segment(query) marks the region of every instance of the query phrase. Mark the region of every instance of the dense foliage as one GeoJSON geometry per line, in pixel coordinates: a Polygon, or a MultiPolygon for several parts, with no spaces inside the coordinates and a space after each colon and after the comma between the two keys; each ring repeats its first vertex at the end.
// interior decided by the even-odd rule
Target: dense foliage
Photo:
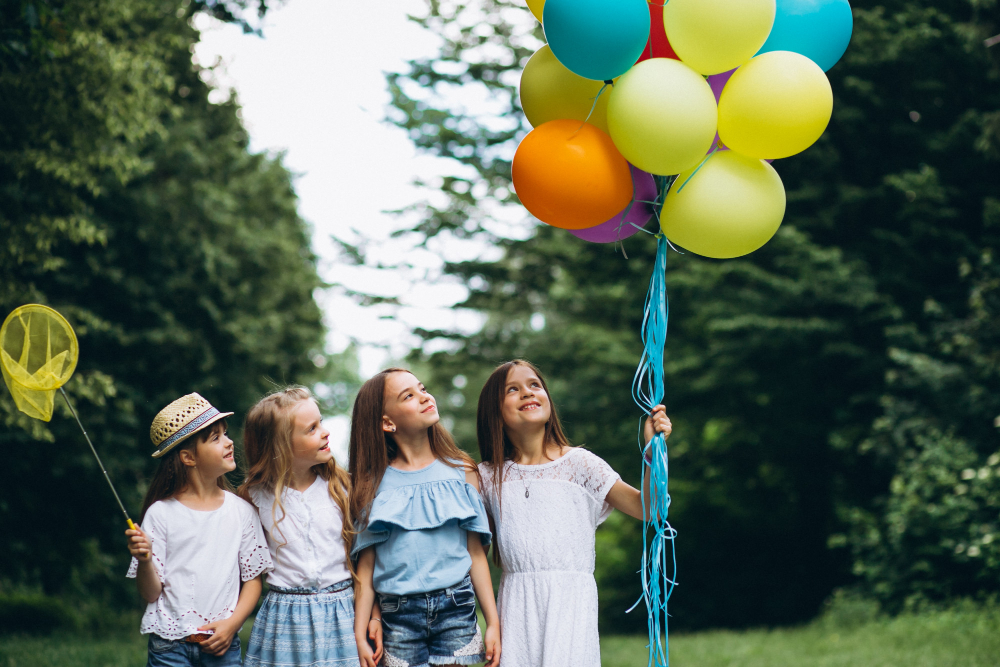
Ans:
{"type": "MultiPolygon", "coordinates": [[[[250,153],[237,102],[208,103],[209,89],[190,60],[198,35],[190,21],[193,11],[211,5],[217,15],[239,11],[241,3],[190,3],[161,0],[27,0],[3,5],[0,74],[0,314],[26,302],[42,302],[57,308],[73,323],[80,340],[80,364],[68,390],[134,517],[153,467],[147,428],[159,408],[182,394],[197,390],[219,407],[236,412],[229,429],[236,436],[244,411],[273,385],[292,382],[323,383],[328,411],[343,410],[353,374],[345,358],[324,353],[325,329],[313,293],[322,286],[310,246],[310,231],[298,214],[290,175],[278,157],[250,153]]],[[[23,600],[33,591],[78,598],[93,606],[115,601],[134,605],[134,593],[123,578],[127,561],[122,518],[76,426],[61,402],[48,425],[19,414],[5,388],[0,394],[0,445],[5,457],[5,480],[0,491],[0,598],[23,600]]]]}
{"type": "MultiPolygon", "coordinates": [[[[996,351],[997,248],[1000,217],[1000,52],[982,41],[999,30],[997,3],[980,0],[859,0],[855,5],[855,34],[846,56],[829,74],[836,98],[832,122],[823,138],[804,154],[775,163],[788,191],[788,212],[777,237],[747,258],[720,262],[673,253],[667,263],[671,326],[667,342],[667,403],[676,431],[671,438],[673,523],[678,529],[679,586],[671,603],[674,627],[734,626],[796,622],[812,616],[835,587],[860,583],[893,610],[906,602],[996,592],[1000,563],[993,543],[1000,489],[995,480],[1000,387],[996,351]]],[[[592,448],[635,484],[639,471],[636,437],[639,415],[630,398],[630,384],[641,347],[637,336],[654,243],[642,233],[619,248],[587,244],[542,224],[524,240],[507,221],[520,216],[510,184],[510,159],[517,141],[528,129],[516,101],[517,73],[543,36],[519,1],[429,2],[420,23],[443,38],[440,54],[388,79],[394,102],[389,117],[408,132],[417,147],[460,163],[408,232],[418,244],[436,237],[479,240],[502,250],[502,257],[451,263],[444,269],[470,288],[466,306],[488,315],[482,331],[468,337],[453,331],[422,331],[440,352],[413,354],[448,401],[459,439],[473,449],[475,404],[486,373],[499,361],[523,355],[543,368],[573,440],[592,448]]],[[[603,628],[641,631],[645,614],[623,615],[638,595],[639,525],[620,517],[599,534],[598,568],[603,628]]]]}

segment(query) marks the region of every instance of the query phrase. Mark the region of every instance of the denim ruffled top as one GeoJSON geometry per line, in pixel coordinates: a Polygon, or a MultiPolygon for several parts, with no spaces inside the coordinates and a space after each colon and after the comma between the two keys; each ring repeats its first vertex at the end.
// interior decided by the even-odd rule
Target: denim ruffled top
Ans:
{"type": "Polygon", "coordinates": [[[417,471],[401,471],[390,466],[386,470],[370,508],[367,526],[356,536],[351,556],[355,559],[363,549],[375,545],[375,560],[373,580],[375,592],[385,595],[407,595],[428,592],[453,586],[462,581],[471,568],[471,558],[468,552],[467,531],[479,533],[484,546],[490,543],[491,537],[485,507],[478,491],[466,482],[463,468],[453,468],[437,459],[430,465],[417,471]]]}

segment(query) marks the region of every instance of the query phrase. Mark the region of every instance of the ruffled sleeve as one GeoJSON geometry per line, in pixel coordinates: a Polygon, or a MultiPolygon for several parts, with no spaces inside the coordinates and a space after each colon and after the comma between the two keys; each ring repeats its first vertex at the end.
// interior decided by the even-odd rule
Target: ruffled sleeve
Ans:
{"type": "Polygon", "coordinates": [[[490,544],[491,536],[485,507],[478,491],[464,480],[448,479],[394,488],[377,495],[370,508],[366,527],[356,536],[350,557],[355,558],[365,548],[385,542],[393,529],[413,531],[437,528],[455,520],[461,529],[478,533],[484,546],[490,544]]]}

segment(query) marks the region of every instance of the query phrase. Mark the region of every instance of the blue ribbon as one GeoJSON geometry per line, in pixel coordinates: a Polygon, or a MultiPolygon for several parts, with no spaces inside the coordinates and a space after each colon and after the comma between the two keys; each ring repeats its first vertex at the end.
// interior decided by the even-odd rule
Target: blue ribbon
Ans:
{"type": "MultiPolygon", "coordinates": [[[[643,535],[643,553],[640,573],[642,582],[643,593],[641,601],[645,602],[648,614],[649,653],[647,667],[667,667],[669,663],[669,648],[667,630],[668,602],[676,584],[675,531],[667,520],[671,500],[668,490],[669,469],[666,442],[662,434],[656,433],[649,444],[651,456],[648,515],[646,511],[645,483],[647,472],[645,461],[642,467],[643,535]]],[[[663,359],[668,319],[668,302],[665,285],[665,266],[669,243],[662,234],[658,234],[655,263],[646,298],[642,328],[643,352],[633,382],[632,393],[636,404],[648,414],[654,407],[662,402],[664,392],[663,359]]],[[[643,451],[643,430],[640,424],[639,435],[640,450],[643,451]]],[[[660,183],[662,194],[667,191],[660,183]]]]}

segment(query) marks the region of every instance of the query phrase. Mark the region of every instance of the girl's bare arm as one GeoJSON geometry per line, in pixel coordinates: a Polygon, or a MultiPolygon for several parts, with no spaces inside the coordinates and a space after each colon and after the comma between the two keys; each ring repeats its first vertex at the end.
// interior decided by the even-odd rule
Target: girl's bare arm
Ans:
{"type": "MultiPolygon", "coordinates": [[[[643,519],[644,505],[647,517],[650,510],[650,483],[651,475],[648,470],[644,477],[643,492],[620,480],[616,482],[606,496],[606,502],[613,507],[635,518],[643,519]]],[[[654,433],[662,433],[665,439],[669,437],[672,430],[671,422],[666,415],[664,406],[658,405],[653,409],[644,426],[645,441],[647,445],[652,440],[654,433]]]]}
{"type": "MultiPolygon", "coordinates": [[[[362,667],[376,667],[379,658],[369,645],[368,638],[369,632],[368,627],[375,603],[375,593],[373,585],[373,577],[375,557],[374,547],[368,547],[362,551],[358,558],[357,567],[358,581],[355,592],[355,638],[362,667]]],[[[378,653],[381,654],[381,646],[377,646],[378,653]]]]}

